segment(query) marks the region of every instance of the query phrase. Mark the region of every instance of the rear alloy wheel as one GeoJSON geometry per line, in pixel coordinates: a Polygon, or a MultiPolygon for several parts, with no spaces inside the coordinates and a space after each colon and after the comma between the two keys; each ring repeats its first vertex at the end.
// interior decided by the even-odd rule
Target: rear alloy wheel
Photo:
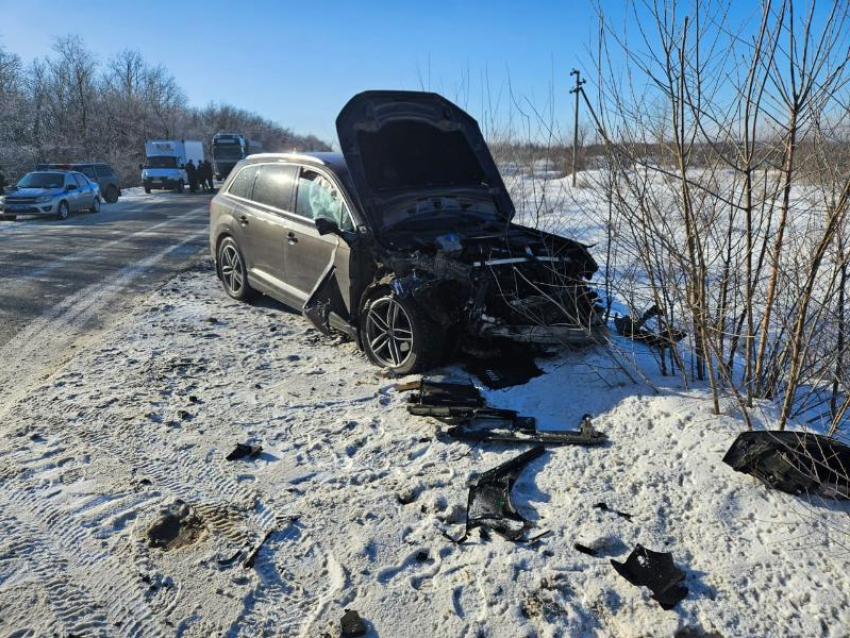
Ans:
{"type": "Polygon", "coordinates": [[[113,184],[107,187],[105,195],[105,201],[111,204],[117,202],[119,197],[119,191],[113,184]]]}
{"type": "Polygon", "coordinates": [[[57,212],[57,218],[60,220],[66,220],[69,215],[69,207],[67,201],[61,201],[58,207],[57,212]]]}
{"type": "Polygon", "coordinates": [[[238,246],[232,238],[227,237],[220,244],[218,253],[219,275],[226,292],[232,298],[242,301],[249,301],[255,294],[247,279],[247,272],[244,259],[238,246]]]}
{"type": "Polygon", "coordinates": [[[92,205],[89,210],[90,212],[95,213],[99,213],[101,209],[101,201],[99,196],[95,196],[93,200],[92,205]]]}
{"type": "Polygon", "coordinates": [[[388,292],[371,300],[364,309],[365,318],[362,339],[364,348],[369,359],[375,364],[392,370],[401,375],[424,371],[436,365],[439,361],[443,351],[441,333],[436,324],[413,302],[399,298],[388,292]]]}

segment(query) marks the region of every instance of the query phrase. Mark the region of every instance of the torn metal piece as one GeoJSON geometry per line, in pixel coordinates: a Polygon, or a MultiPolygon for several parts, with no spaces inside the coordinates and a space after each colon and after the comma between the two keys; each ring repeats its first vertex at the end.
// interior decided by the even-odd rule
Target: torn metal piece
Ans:
{"type": "Polygon", "coordinates": [[[653,592],[652,598],[656,600],[664,610],[670,610],[688,595],[689,591],[682,583],[686,577],[686,573],[676,567],[670,553],[661,553],[648,550],[638,543],[624,564],[611,559],[611,564],[618,573],[635,586],[645,586],[653,592]]]}
{"type": "Polygon", "coordinates": [[[640,319],[636,320],[627,315],[623,317],[615,317],[614,324],[618,333],[623,336],[639,342],[645,343],[651,347],[661,349],[677,343],[686,337],[687,333],[681,330],[668,328],[663,319],[663,311],[653,304],[640,319]],[[652,332],[645,327],[646,322],[656,317],[658,318],[658,332],[652,332]]]}
{"type": "Polygon", "coordinates": [[[769,487],[791,494],[814,494],[822,497],[840,499],[850,498],[850,447],[834,439],[811,433],[785,431],[759,431],[740,434],[725,455],[722,461],[737,471],[753,475],[769,487]]]}
{"type": "Polygon", "coordinates": [[[365,636],[367,628],[359,614],[356,610],[346,609],[341,621],[341,638],[355,638],[365,636]]]}
{"type": "Polygon", "coordinates": [[[470,416],[459,420],[458,425],[449,429],[447,433],[453,437],[465,440],[479,442],[530,443],[548,445],[603,445],[607,440],[607,435],[594,429],[589,415],[584,415],[580,430],[554,431],[537,431],[535,418],[515,416],[508,418],[493,418],[476,412],[470,416]]]}
{"type": "Polygon", "coordinates": [[[632,522],[632,516],[631,514],[620,511],[610,508],[605,502],[600,502],[593,505],[594,508],[603,511],[612,513],[617,515],[625,519],[630,522],[632,522]]]}
{"type": "Polygon", "coordinates": [[[263,447],[259,445],[254,446],[249,444],[237,443],[235,449],[226,456],[226,460],[231,461],[255,457],[262,452],[263,447]]]}
{"type": "Polygon", "coordinates": [[[512,503],[510,492],[517,478],[528,463],[545,453],[545,446],[537,446],[507,462],[482,474],[470,488],[467,505],[466,525],[464,534],[458,539],[447,538],[457,543],[463,542],[474,528],[480,527],[491,530],[510,541],[520,541],[527,530],[533,527],[533,523],[523,518],[512,503]]]}

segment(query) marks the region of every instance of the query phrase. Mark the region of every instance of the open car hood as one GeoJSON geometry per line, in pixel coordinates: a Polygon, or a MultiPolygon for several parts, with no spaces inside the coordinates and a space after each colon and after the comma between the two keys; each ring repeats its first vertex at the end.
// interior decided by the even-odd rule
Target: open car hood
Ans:
{"type": "Polygon", "coordinates": [[[345,158],[357,196],[364,211],[376,230],[383,227],[384,214],[394,207],[413,200],[431,196],[453,194],[494,201],[501,215],[508,220],[513,218],[515,209],[476,121],[456,105],[435,93],[404,91],[367,91],[354,96],[344,107],[337,118],[336,124],[341,150],[345,158]]]}

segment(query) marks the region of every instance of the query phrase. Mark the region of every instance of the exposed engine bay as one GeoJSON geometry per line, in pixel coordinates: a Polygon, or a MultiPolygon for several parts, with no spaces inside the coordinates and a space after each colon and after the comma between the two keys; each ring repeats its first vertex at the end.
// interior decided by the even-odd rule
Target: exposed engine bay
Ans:
{"type": "Polygon", "coordinates": [[[466,334],[487,339],[505,339],[522,342],[555,345],[592,342],[603,328],[595,293],[586,283],[598,267],[584,245],[571,240],[501,221],[487,221],[455,227],[450,231],[422,227],[398,230],[385,236],[386,249],[377,255],[379,278],[389,284],[396,296],[414,298],[438,324],[444,327],[461,326],[466,334]]]}

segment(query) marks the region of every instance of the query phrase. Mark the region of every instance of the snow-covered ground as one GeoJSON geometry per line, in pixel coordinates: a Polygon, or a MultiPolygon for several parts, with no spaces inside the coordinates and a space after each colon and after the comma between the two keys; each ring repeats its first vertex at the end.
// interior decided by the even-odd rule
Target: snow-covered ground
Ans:
{"type": "MultiPolygon", "coordinates": [[[[582,414],[590,412],[611,443],[601,448],[570,447],[550,450],[526,467],[512,494],[520,511],[548,536],[533,544],[515,544],[494,536],[453,545],[443,534],[461,534],[469,480],[521,452],[504,446],[474,446],[438,437],[438,422],[409,415],[397,380],[372,367],[352,345],[322,338],[300,317],[269,301],[244,306],[223,295],[208,263],[166,285],[110,332],[33,390],[6,415],[0,444],[0,635],[209,636],[337,636],[345,608],[358,610],[374,635],[387,638],[561,636],[846,636],[850,625],[848,506],[774,492],[720,462],[743,424],[730,412],[715,418],[707,392],[680,390],[672,379],[657,378],[650,356],[638,347],[635,360],[660,391],[630,381],[599,348],[542,362],[547,373],[523,386],[487,393],[490,403],[538,417],[543,427],[576,427],[582,414]],[[617,574],[608,559],[624,560],[637,542],[654,551],[669,551],[686,575],[690,596],[669,612],[617,574]],[[163,511],[183,521],[180,536],[166,548],[151,546],[151,529],[163,524],[163,511]],[[265,449],[256,460],[225,461],[237,442],[259,443],[265,449]],[[632,515],[632,522],[592,507],[599,501],[632,515]],[[599,548],[599,558],[576,552],[575,542],[599,548]],[[257,549],[254,567],[245,568],[243,559],[257,549]]],[[[618,341],[619,348],[631,353],[634,344],[618,341]]],[[[466,378],[458,368],[441,372],[466,378]]]]}

